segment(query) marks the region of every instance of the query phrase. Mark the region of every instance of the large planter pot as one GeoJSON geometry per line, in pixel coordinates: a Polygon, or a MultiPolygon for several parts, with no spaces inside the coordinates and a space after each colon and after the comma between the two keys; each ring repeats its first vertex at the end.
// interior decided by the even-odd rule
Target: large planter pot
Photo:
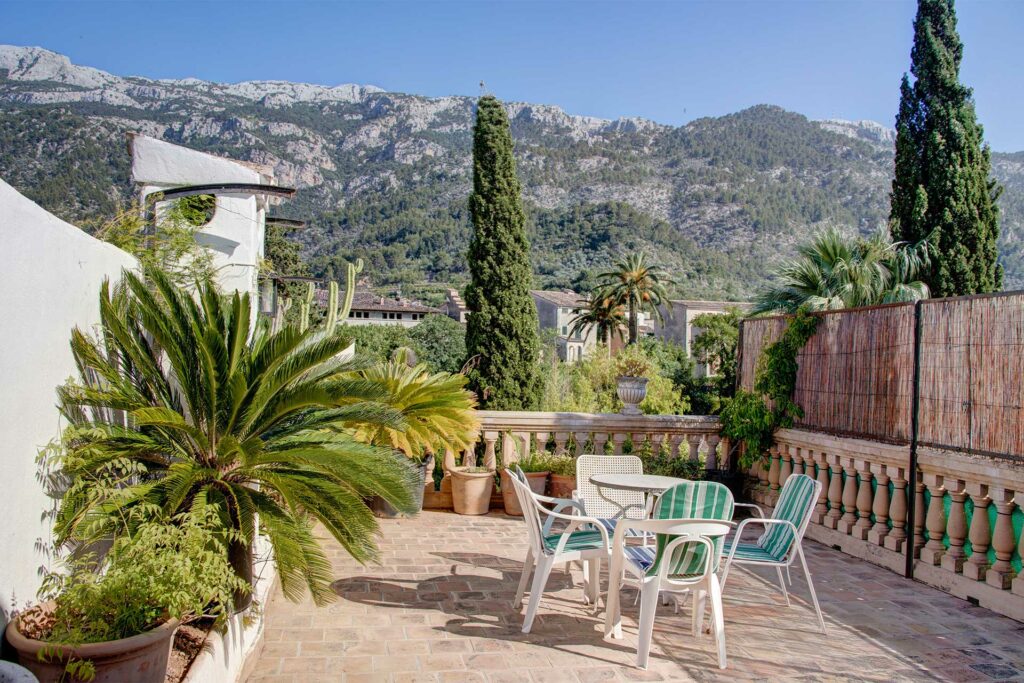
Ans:
{"type": "MultiPolygon", "coordinates": [[[[428,475],[432,475],[434,464],[434,460],[433,456],[429,456],[418,466],[418,484],[414,493],[414,501],[417,512],[422,510],[423,505],[424,491],[428,475]]],[[[407,516],[397,510],[385,500],[379,496],[375,496],[371,501],[371,508],[376,516],[380,518],[397,518],[407,516]]]]}
{"type": "Polygon", "coordinates": [[[6,627],[6,638],[17,653],[18,663],[32,672],[41,683],[76,682],[80,680],[65,675],[65,666],[69,660],[84,660],[93,662],[96,674],[90,683],[164,683],[170,651],[179,620],[173,619],[145,633],[120,640],[82,645],[75,647],[56,645],[26,637],[19,630],[20,620],[16,618],[6,627]],[[40,661],[39,653],[45,650],[47,662],[40,661]]]}
{"type": "Polygon", "coordinates": [[[571,498],[576,485],[576,479],[574,475],[551,474],[550,477],[549,491],[551,497],[562,498],[567,499],[571,498]]]}
{"type": "MultiPolygon", "coordinates": [[[[519,503],[514,486],[508,474],[503,470],[501,473],[501,490],[505,513],[514,516],[523,516],[523,511],[519,503]]],[[[532,491],[540,495],[544,495],[549,472],[526,472],[527,481],[532,491]]]]}
{"type": "Polygon", "coordinates": [[[619,376],[617,379],[617,394],[624,405],[620,413],[627,415],[640,415],[641,411],[638,406],[645,399],[647,391],[648,378],[642,377],[619,376]]]}
{"type": "Polygon", "coordinates": [[[470,468],[462,467],[451,470],[453,507],[458,514],[469,515],[484,515],[489,511],[490,500],[494,485],[494,474],[492,470],[470,471],[470,468]]]}

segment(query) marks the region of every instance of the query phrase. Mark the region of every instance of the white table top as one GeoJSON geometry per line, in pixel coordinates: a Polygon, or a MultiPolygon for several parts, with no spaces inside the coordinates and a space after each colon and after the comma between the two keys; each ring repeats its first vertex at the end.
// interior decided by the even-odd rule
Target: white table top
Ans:
{"type": "Polygon", "coordinates": [[[637,491],[661,494],[666,490],[682,483],[687,483],[688,480],[665,476],[644,474],[595,474],[589,478],[589,482],[600,488],[631,491],[637,491]]]}

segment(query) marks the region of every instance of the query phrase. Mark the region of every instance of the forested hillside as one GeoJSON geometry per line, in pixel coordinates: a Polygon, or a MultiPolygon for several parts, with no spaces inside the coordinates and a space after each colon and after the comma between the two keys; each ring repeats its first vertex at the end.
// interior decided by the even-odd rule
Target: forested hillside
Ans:
{"type": "MultiPolygon", "coordinates": [[[[64,57],[43,50],[0,46],[0,176],[59,216],[75,221],[106,215],[131,196],[125,132],[136,131],[206,151],[274,166],[281,182],[301,188],[296,199],[281,207],[280,213],[308,220],[312,228],[300,234],[304,254],[316,274],[338,273],[342,260],[363,257],[375,282],[382,284],[462,283],[467,278],[464,254],[470,237],[466,201],[470,187],[470,138],[474,101],[466,97],[428,98],[348,85],[334,88],[279,82],[258,82],[224,85],[194,80],[164,81],[119,77],[71,64],[64,57]]],[[[539,286],[585,286],[591,273],[623,250],[645,249],[675,274],[680,297],[749,297],[776,261],[792,253],[794,245],[818,227],[835,223],[863,233],[885,225],[893,150],[887,129],[871,122],[816,121],[767,105],[674,128],[634,118],[612,121],[568,115],[554,106],[508,104],[539,286]]],[[[993,154],[994,171],[1004,186],[1002,254],[1009,288],[1024,288],[1024,154],[993,154]]]]}

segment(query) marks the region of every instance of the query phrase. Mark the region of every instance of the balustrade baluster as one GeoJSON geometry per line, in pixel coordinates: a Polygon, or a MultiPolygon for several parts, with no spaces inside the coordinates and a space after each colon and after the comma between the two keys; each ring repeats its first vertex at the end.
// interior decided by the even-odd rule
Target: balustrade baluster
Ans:
{"type": "Polygon", "coordinates": [[[915,486],[915,507],[914,536],[915,558],[919,558],[921,551],[925,544],[925,536],[924,532],[926,516],[925,498],[924,496],[925,486],[921,478],[920,472],[918,475],[918,479],[915,486]]]}
{"type": "Polygon", "coordinates": [[[850,533],[860,540],[866,540],[872,527],[871,514],[872,514],[874,493],[872,489],[872,474],[869,461],[859,461],[854,464],[859,476],[859,481],[856,499],[856,509],[857,520],[850,533]]]}
{"type": "Polygon", "coordinates": [[[793,462],[791,452],[793,449],[787,444],[782,444],[778,449],[780,462],[779,471],[779,486],[780,490],[784,486],[786,481],[792,473],[793,469],[793,462]]]}
{"type": "MultiPolygon", "coordinates": [[[[586,453],[586,445],[590,437],[590,432],[578,431],[574,433],[574,442],[573,455],[577,457],[586,453]]],[[[596,443],[596,434],[594,445],[593,444],[594,453],[603,453],[603,450],[598,450],[596,443]]]]}
{"type": "Polygon", "coordinates": [[[1011,582],[1013,574],[1011,560],[1015,544],[1012,521],[1012,517],[1015,506],[1013,492],[993,487],[990,490],[990,496],[997,509],[996,523],[992,541],[992,546],[996,557],[995,561],[986,573],[985,582],[990,585],[1005,590],[1011,588],[1011,582]]]}
{"type": "Polygon", "coordinates": [[[554,442],[555,446],[554,453],[556,455],[564,455],[566,451],[566,443],[569,437],[569,433],[565,432],[554,432],[554,442]]]}
{"type": "Polygon", "coordinates": [[[871,464],[870,468],[876,484],[872,509],[875,518],[873,526],[868,530],[867,537],[868,542],[874,545],[882,546],[886,537],[889,533],[888,523],[890,506],[889,478],[886,466],[879,464],[871,464]]]}
{"type": "Polygon", "coordinates": [[[697,462],[699,458],[699,448],[701,440],[700,435],[687,434],[686,438],[688,449],[687,459],[691,462],[697,462]]]}
{"type": "Polygon", "coordinates": [[[968,482],[966,488],[972,502],[973,509],[969,532],[969,539],[972,545],[971,554],[967,561],[963,566],[963,575],[973,580],[984,581],[990,564],[986,555],[991,542],[991,531],[988,512],[990,502],[987,485],[974,482],[968,482]]]}
{"type": "MultiPolygon", "coordinates": [[[[1024,571],[1022,571],[1012,580],[1011,589],[1014,594],[1024,596],[1024,571]]],[[[1017,548],[1019,557],[1024,558],[1024,530],[1023,528],[1017,548]]],[[[1024,492],[1017,491],[1016,505],[1024,507],[1024,492]]],[[[1011,541],[1013,536],[1011,523],[1010,531],[1011,541]]]]}
{"type": "Polygon", "coordinates": [[[836,454],[828,454],[829,472],[829,487],[828,492],[829,510],[826,516],[825,526],[836,530],[842,513],[843,491],[842,468],[840,461],[840,456],[836,454]]]}
{"type": "Polygon", "coordinates": [[[797,447],[791,447],[790,450],[792,461],[792,474],[805,474],[804,453],[804,449],[797,447]]]}
{"type": "Polygon", "coordinates": [[[613,453],[616,455],[622,455],[624,452],[624,445],[628,435],[624,433],[612,433],[613,447],[613,453]]]}
{"type": "Polygon", "coordinates": [[[812,514],[812,519],[815,523],[825,525],[826,518],[828,513],[828,504],[830,487],[829,474],[829,469],[826,454],[820,451],[813,451],[810,454],[817,466],[816,478],[821,485],[821,493],[816,502],[814,510],[812,514]]]}
{"type": "Polygon", "coordinates": [[[770,496],[774,497],[780,489],[779,480],[781,465],[781,460],[779,454],[778,446],[772,446],[769,450],[768,456],[769,458],[769,465],[767,477],[770,496]]]}
{"type": "Polygon", "coordinates": [[[920,553],[920,560],[926,564],[939,565],[945,551],[943,540],[946,524],[946,517],[944,509],[944,497],[943,476],[925,473],[923,476],[924,482],[931,496],[928,504],[927,515],[925,521],[928,536],[928,540],[920,553]]]}
{"type": "Polygon", "coordinates": [[[895,552],[903,552],[906,539],[908,535],[907,525],[908,509],[907,483],[904,470],[898,467],[886,466],[887,473],[892,477],[893,489],[889,509],[889,517],[892,521],[892,528],[884,538],[884,547],[895,552]]]}
{"type": "Polygon", "coordinates": [[[548,443],[550,436],[550,432],[536,432],[531,435],[532,446],[533,450],[530,452],[542,453],[546,452],[548,443]]]}
{"type": "Polygon", "coordinates": [[[706,438],[708,448],[705,465],[705,470],[714,470],[720,467],[719,463],[720,459],[718,450],[721,439],[718,435],[708,434],[706,438]]]}
{"type": "Polygon", "coordinates": [[[594,454],[600,455],[605,454],[607,444],[609,440],[609,434],[605,433],[594,433],[594,454]]]}
{"type": "MultiPolygon", "coordinates": [[[[495,468],[496,453],[495,445],[500,433],[493,431],[486,431],[483,436],[485,444],[484,463],[485,467],[495,468]]],[[[504,443],[512,440],[507,438],[503,440],[503,465],[507,466],[509,463],[514,462],[518,459],[517,454],[513,454],[512,459],[507,459],[504,450],[504,443]]],[[[475,450],[471,447],[466,449],[463,459],[463,464],[473,465],[475,462],[466,462],[467,457],[471,459],[475,450]]]]}
{"type": "Polygon", "coordinates": [[[949,538],[949,547],[943,555],[940,563],[943,569],[955,573],[961,573],[966,556],[964,547],[967,537],[967,525],[965,509],[967,494],[963,481],[946,480],[945,483],[950,494],[951,500],[950,512],[947,520],[946,531],[949,538]]]}
{"type": "Polygon", "coordinates": [[[858,490],[857,473],[853,458],[846,457],[844,461],[843,471],[845,475],[842,492],[842,501],[843,513],[835,528],[842,533],[850,534],[857,520],[857,508],[858,490]]]}

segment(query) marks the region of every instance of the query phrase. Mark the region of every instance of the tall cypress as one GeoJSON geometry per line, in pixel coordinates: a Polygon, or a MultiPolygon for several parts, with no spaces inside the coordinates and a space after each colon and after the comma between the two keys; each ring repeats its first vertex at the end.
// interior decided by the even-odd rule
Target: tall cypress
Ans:
{"type": "Polygon", "coordinates": [[[473,191],[468,202],[474,231],[468,254],[471,282],[466,292],[468,315],[466,334],[467,355],[471,363],[470,386],[476,391],[481,407],[494,410],[530,410],[538,407],[541,390],[541,378],[537,362],[539,350],[537,311],[530,293],[532,278],[520,183],[517,177],[508,118],[500,102],[491,95],[479,98],[473,136],[473,191]]]}
{"type": "Polygon", "coordinates": [[[892,184],[890,226],[894,238],[913,243],[927,239],[930,246],[931,263],[924,276],[933,296],[949,296],[997,291],[1002,287],[1003,270],[997,261],[998,209],[995,202],[1002,190],[990,176],[990,149],[983,141],[983,130],[976,117],[971,89],[959,83],[959,70],[964,48],[957,33],[953,0],[919,0],[914,26],[911,72],[913,79],[904,74],[896,126],[895,176],[892,184]]]}

